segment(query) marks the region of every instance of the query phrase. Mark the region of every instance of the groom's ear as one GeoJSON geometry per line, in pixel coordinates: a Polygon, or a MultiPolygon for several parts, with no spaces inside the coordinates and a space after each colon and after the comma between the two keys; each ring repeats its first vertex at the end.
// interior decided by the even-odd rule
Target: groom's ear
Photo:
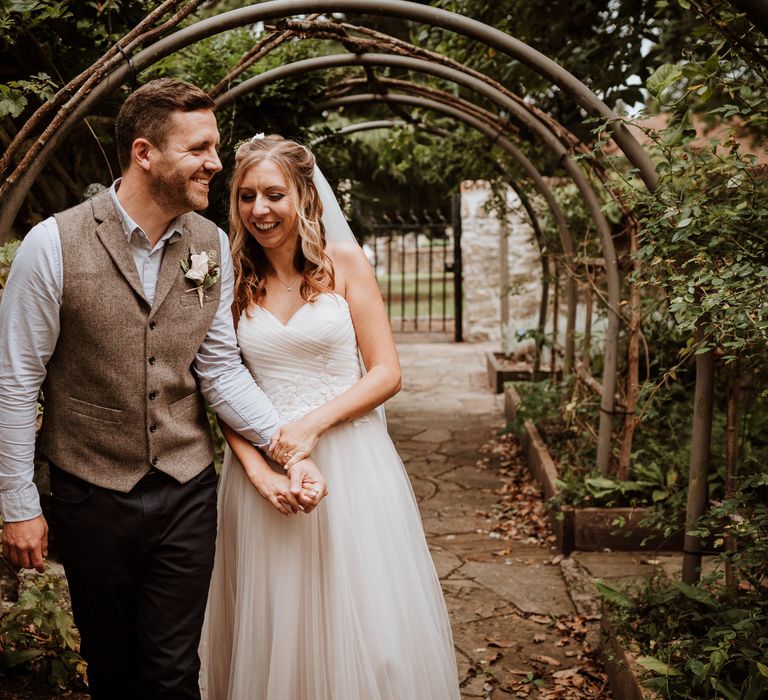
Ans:
{"type": "Polygon", "coordinates": [[[151,152],[154,146],[146,139],[141,137],[134,140],[131,151],[131,161],[136,164],[139,168],[145,171],[150,171],[151,152]]]}

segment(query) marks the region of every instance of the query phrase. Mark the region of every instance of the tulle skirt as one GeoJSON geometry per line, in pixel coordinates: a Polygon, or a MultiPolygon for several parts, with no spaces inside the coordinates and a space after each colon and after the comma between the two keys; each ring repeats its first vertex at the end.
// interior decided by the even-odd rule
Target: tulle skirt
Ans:
{"type": "Polygon", "coordinates": [[[427,547],[413,491],[381,418],[374,412],[364,418],[329,430],[317,445],[313,458],[329,482],[329,495],[311,515],[283,516],[258,494],[228,450],[219,487],[219,525],[216,556],[201,646],[201,686],[205,700],[457,700],[460,696],[449,621],[440,585],[427,547]]]}

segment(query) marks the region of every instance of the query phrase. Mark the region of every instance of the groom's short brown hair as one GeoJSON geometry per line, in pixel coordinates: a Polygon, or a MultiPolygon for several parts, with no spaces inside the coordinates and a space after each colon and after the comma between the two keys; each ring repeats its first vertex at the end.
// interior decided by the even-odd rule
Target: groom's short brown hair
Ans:
{"type": "Polygon", "coordinates": [[[181,80],[170,78],[160,78],[147,83],[132,93],[123,104],[118,114],[115,127],[118,157],[121,170],[125,171],[130,166],[132,143],[138,138],[145,138],[159,148],[164,146],[171,113],[175,111],[189,112],[201,109],[215,109],[215,102],[202,90],[196,86],[181,80]]]}

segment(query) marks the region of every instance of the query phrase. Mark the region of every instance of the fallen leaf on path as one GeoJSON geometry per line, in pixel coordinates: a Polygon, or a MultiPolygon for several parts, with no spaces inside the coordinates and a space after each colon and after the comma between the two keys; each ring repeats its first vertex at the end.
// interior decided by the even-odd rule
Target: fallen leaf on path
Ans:
{"type": "Polygon", "coordinates": [[[513,641],[500,639],[496,637],[490,636],[486,636],[486,640],[489,647],[508,648],[517,646],[517,643],[513,641]]]}
{"type": "Polygon", "coordinates": [[[556,679],[570,678],[578,673],[580,669],[577,667],[571,667],[573,668],[564,669],[553,673],[552,677],[556,679]]]}
{"type": "Polygon", "coordinates": [[[528,619],[536,623],[541,624],[550,624],[552,620],[549,616],[539,615],[531,615],[528,619]]]}
{"type": "Polygon", "coordinates": [[[537,655],[531,657],[532,660],[554,666],[560,666],[561,662],[558,660],[546,655],[537,655]]]}

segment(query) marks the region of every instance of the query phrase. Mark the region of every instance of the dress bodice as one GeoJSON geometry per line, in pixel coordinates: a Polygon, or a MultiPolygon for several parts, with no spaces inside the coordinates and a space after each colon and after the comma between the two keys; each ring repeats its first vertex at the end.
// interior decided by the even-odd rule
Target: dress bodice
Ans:
{"type": "Polygon", "coordinates": [[[257,306],[241,317],[236,331],[244,362],[283,418],[291,422],[345,392],[361,378],[361,368],[354,329],[346,300],[336,293],[323,293],[314,302],[302,304],[285,325],[265,309],[257,306]]]}

